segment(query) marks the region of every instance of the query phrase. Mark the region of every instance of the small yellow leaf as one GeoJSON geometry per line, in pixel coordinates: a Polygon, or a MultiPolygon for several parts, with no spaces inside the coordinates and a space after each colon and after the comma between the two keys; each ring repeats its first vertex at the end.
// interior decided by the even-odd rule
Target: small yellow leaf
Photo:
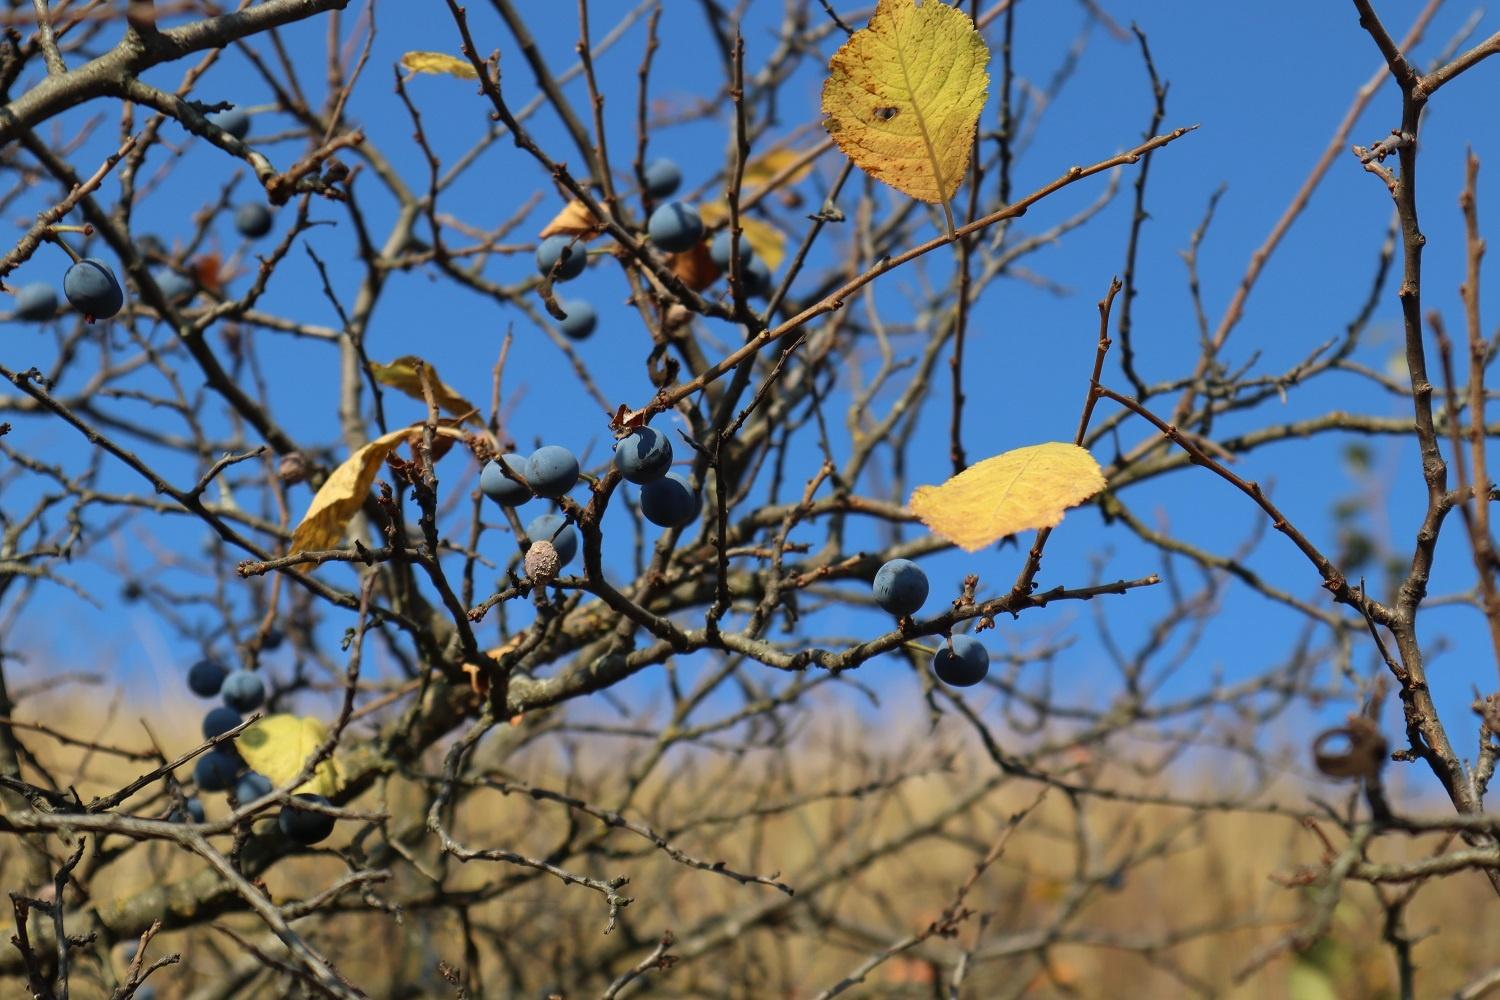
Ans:
{"type": "MultiPolygon", "coordinates": [[[[750,159],[745,165],[742,177],[742,190],[753,191],[765,186],[793,164],[807,156],[806,150],[777,149],[750,159]]],[[[809,159],[788,175],[783,184],[789,186],[797,183],[808,175],[812,168],[813,160],[809,159]]]]}
{"type": "Polygon", "coordinates": [[[909,506],[929,529],[969,552],[976,551],[1006,536],[1025,530],[1053,527],[1061,521],[1065,510],[1093,496],[1107,484],[1099,465],[1087,450],[1072,444],[1054,442],[1020,448],[983,460],[938,486],[920,486],[913,492],[909,506]]]}
{"type": "MultiPolygon", "coordinates": [[[[239,753],[251,769],[263,775],[279,787],[301,773],[309,758],[328,738],[327,728],[318,719],[282,713],[268,716],[247,727],[235,741],[239,753]]],[[[330,758],[319,763],[311,778],[294,789],[298,793],[307,792],[327,796],[335,795],[342,783],[342,776],[334,758],[330,758]]]]}
{"type": "Polygon", "coordinates": [[[1291,1000],[1337,1000],[1340,994],[1332,976],[1309,961],[1299,957],[1288,972],[1286,996],[1291,1000]]]}
{"type": "Polygon", "coordinates": [[[469,61],[445,53],[425,51],[409,51],[401,57],[400,64],[411,73],[445,74],[464,79],[478,79],[477,73],[469,61]]]}
{"type": "MultiPolygon", "coordinates": [[[[785,234],[773,225],[755,217],[741,215],[740,220],[743,240],[747,242],[756,255],[774,272],[784,259],[787,239],[785,234]]],[[[729,219],[728,203],[720,201],[700,205],[700,215],[706,227],[715,228],[729,219]]]]}
{"type": "Polygon", "coordinates": [[[986,99],[988,50],[970,18],[954,6],[935,0],[879,0],[869,26],[853,33],[833,56],[821,98],[826,128],[840,149],[865,172],[915,199],[933,203],[948,201],[955,193],[969,164],[978,119],[986,99]]]}
{"type": "Polygon", "coordinates": [[[307,512],[295,530],[290,552],[331,548],[338,543],[348,522],[363,503],[385,459],[404,441],[421,433],[420,427],[406,427],[389,433],[367,444],[355,452],[330,475],[314,497],[307,512]]]}
{"type": "Polygon", "coordinates": [[[585,241],[591,240],[604,231],[603,225],[582,201],[573,199],[538,233],[540,238],[558,235],[580,237],[585,241]]]}
{"type": "Polygon", "coordinates": [[[425,401],[419,368],[426,364],[431,374],[435,400],[439,408],[453,416],[465,418],[467,422],[482,426],[476,407],[452,388],[438,379],[435,370],[419,356],[407,355],[398,358],[388,364],[371,363],[372,375],[376,380],[420,401],[425,401]]]}

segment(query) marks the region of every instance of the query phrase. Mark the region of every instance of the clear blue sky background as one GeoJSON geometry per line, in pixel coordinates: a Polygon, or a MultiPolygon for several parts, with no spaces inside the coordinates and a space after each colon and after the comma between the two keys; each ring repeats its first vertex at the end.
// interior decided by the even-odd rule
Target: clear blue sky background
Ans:
{"type": "MultiPolygon", "coordinates": [[[[1151,381],[1190,372],[1198,342],[1180,254],[1216,188],[1228,185],[1200,256],[1204,302],[1216,322],[1249,260],[1380,59],[1350,4],[1155,2],[1107,3],[1113,20],[1142,26],[1170,90],[1165,128],[1199,123],[1199,131],[1161,152],[1153,165],[1135,314],[1141,372],[1151,381]]],[[[972,458],[1072,434],[1096,337],[1095,302],[1122,265],[1131,203],[1124,189],[1113,205],[1081,232],[1025,261],[1028,267],[1070,291],[1062,296],[1013,279],[998,282],[975,313],[969,349],[966,441],[972,458]]],[[[602,459],[609,429],[552,344],[518,314],[416,272],[393,275],[371,327],[368,350],[376,360],[420,352],[470,399],[488,400],[490,370],[508,326],[517,333],[506,386],[515,406],[509,429],[523,446],[559,442],[602,459]]],[[[1344,154],[1266,271],[1223,357],[1231,369],[1254,358],[1256,372],[1275,373],[1344,329],[1366,294],[1392,205],[1382,184],[1344,154]]],[[[67,573],[105,601],[97,610],[57,587],[38,595],[24,629],[4,640],[38,671],[101,667],[115,672],[143,702],[177,695],[177,674],[195,651],[165,632],[149,610],[112,601],[114,560],[138,559],[151,544],[196,553],[202,528],[139,518],[67,573]]],[[[1476,69],[1437,98],[1424,131],[1421,206],[1427,241],[1425,301],[1461,330],[1462,235],[1457,204],[1466,145],[1491,166],[1481,176],[1481,222],[1492,220],[1500,135],[1493,125],[1500,62],[1476,69]]],[[[1150,95],[1136,45],[1094,28],[1081,59],[1014,171],[1017,194],[1135,144],[1149,119],[1150,95]]],[[[380,5],[374,49],[349,113],[414,186],[426,170],[391,84],[393,66],[406,49],[458,52],[458,36],[441,3],[380,5]]],[[[1329,437],[1268,447],[1240,463],[1239,473],[1273,484],[1276,501],[1324,548],[1334,550],[1332,505],[1363,488],[1338,463],[1342,441],[1329,437]]],[[[1242,677],[1288,655],[1299,621],[1237,585],[1174,685],[1191,691],[1214,671],[1242,677]]],[[[1230,552],[1257,526],[1258,511],[1225,484],[1200,471],[1128,493],[1134,509],[1213,551],[1230,552]]],[[[579,349],[610,399],[640,405],[651,393],[641,364],[648,347],[616,267],[597,266],[568,290],[600,305],[601,330],[579,349]]],[[[336,359],[329,347],[260,334],[277,410],[295,437],[317,445],[336,441],[336,359]]],[[[1450,607],[1425,614],[1424,629],[1452,640],[1431,666],[1439,704],[1464,755],[1473,751],[1472,685],[1493,690],[1496,674],[1475,610],[1450,607]]],[[[524,243],[559,205],[539,167],[505,141],[491,149],[439,207],[477,225],[497,225],[533,190],[548,194],[515,239],[524,243]]],[[[1041,586],[1086,583],[1097,558],[1105,578],[1141,576],[1161,568],[1159,558],[1089,509],[1071,515],[1050,546],[1041,586]]],[[[723,80],[697,4],[668,0],[652,92],[660,110],[690,105],[723,80]]],[[[1083,605],[1057,605],[990,633],[992,648],[1018,647],[1043,634],[1076,638],[1056,677],[1087,702],[1109,671],[1083,605]]],[[[244,166],[201,144],[139,210],[140,227],[177,239],[190,232],[190,216],[244,166]]],[[[1019,76],[1045,87],[1087,20],[1081,3],[1035,0],[1018,6],[1016,63],[1019,76]]],[[[448,165],[485,130],[487,105],[466,81],[422,76],[410,84],[438,153],[448,165]]],[[[1409,404],[1348,376],[1333,376],[1247,417],[1222,421],[1222,432],[1341,410],[1405,416],[1409,404]]],[[[1370,523],[1398,553],[1409,550],[1423,498],[1414,448],[1376,438],[1374,475],[1390,488],[1383,522],[1370,523]]],[[[597,65],[605,85],[611,144],[622,167],[633,144],[634,78],[645,30],[641,21],[597,65]]],[[[653,135],[651,153],[675,157],[694,188],[722,166],[730,123],[719,119],[653,135]]],[[[264,307],[328,326],[337,324],[299,247],[272,283],[264,307]]],[[[953,553],[929,561],[937,601],[973,571],[998,590],[1014,577],[1021,554],[1012,548],[969,556],[953,553]]],[[[318,204],[313,214],[339,223],[307,234],[347,303],[359,278],[347,218],[337,205],[318,204]]],[[[521,0],[546,59],[557,73],[572,64],[577,29],[574,5],[521,0]]],[[[517,108],[534,95],[531,74],[486,4],[469,5],[481,49],[500,48],[504,90],[517,108]]],[[[195,96],[261,106],[272,97],[239,53],[230,53],[206,75],[195,96]]],[[[1295,594],[1322,602],[1316,574],[1274,533],[1248,561],[1295,594]]],[[[911,481],[935,483],[947,475],[947,389],[941,389],[923,429],[911,481]]],[[[817,119],[820,76],[805,71],[785,84],[776,135],[817,119]]],[[[1382,370],[1400,342],[1393,282],[1357,357],[1382,370]]],[[[1166,604],[1165,593],[1137,593],[1104,606],[1127,646],[1166,604]]],[[[1039,232],[1096,198],[1104,177],[1081,183],[1030,212],[1019,228],[1039,232]]],[[[1456,518],[1445,537],[1433,594],[1471,587],[1472,575],[1456,518]]],[[[781,4],[754,0],[743,28],[752,71],[770,51],[781,4]]],[[[321,87],[323,23],[284,33],[309,88],[321,87]]],[[[30,329],[8,326],[1,351],[11,367],[46,366],[53,348],[30,329]]],[[[1399,97],[1387,84],[1353,134],[1369,144],[1398,123],[1399,97]]],[[[112,106],[103,102],[59,119],[64,132],[104,111],[106,127],[74,159],[86,172],[114,135],[112,106]]],[[[1472,8],[1450,2],[1415,52],[1429,60],[1469,18],[1472,8]]],[[[84,442],[58,424],[17,428],[70,462],[83,462],[84,442]]],[[[383,234],[393,208],[368,177],[360,182],[373,230],[383,234]]],[[[529,253],[491,261],[486,276],[509,283],[532,273],[529,253]]],[[[840,611],[830,630],[858,636],[885,627],[874,615],[840,611]]],[[[64,263],[47,247],[16,279],[60,278],[64,263]]],[[[893,657],[861,672],[876,687],[900,684],[907,667],[893,657]]],[[[603,37],[629,4],[593,3],[594,38],[603,37]]],[[[556,119],[543,111],[533,128],[547,149],[567,148],[556,119]]],[[[1418,3],[1380,4],[1392,33],[1404,33],[1418,3]]],[[[881,301],[896,319],[912,269],[889,280],[881,301]]],[[[389,395],[392,422],[420,418],[417,404],[389,395]]],[[[302,152],[298,142],[264,146],[283,168],[302,152]]],[[[787,477],[797,483],[813,473],[820,458],[810,448],[787,477]]],[[[465,485],[457,457],[444,466],[445,484],[465,485]]],[[[280,131],[273,115],[256,116],[257,137],[280,131]]],[[[214,236],[229,251],[238,241],[224,218],[214,236]]],[[[835,153],[819,162],[818,191],[837,166],[835,153]]],[[[175,87],[181,69],[156,71],[153,82],[175,87]]],[[[628,569],[628,544],[618,543],[611,565],[628,569]]],[[[187,606],[181,613],[207,624],[212,609],[187,606]]],[[[131,477],[115,469],[107,482],[138,490],[131,477]]],[[[1479,19],[1474,39],[1500,24],[1492,14],[1479,19]]],[[[586,93],[580,79],[566,88],[581,110],[586,93]]],[[[26,495],[20,486],[1,504],[14,512],[26,495]]],[[[1134,421],[1122,439],[1128,447],[1146,432],[1134,421]]],[[[186,486],[194,470],[167,465],[186,486]]],[[[1387,733],[1400,732],[1392,698],[1387,733]]],[[[984,126],[995,121],[994,85],[984,126]]]]}

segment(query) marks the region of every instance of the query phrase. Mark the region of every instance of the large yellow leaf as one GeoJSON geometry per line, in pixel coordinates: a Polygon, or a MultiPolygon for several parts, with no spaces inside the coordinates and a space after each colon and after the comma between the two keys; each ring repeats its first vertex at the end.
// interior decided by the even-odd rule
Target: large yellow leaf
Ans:
{"type": "Polygon", "coordinates": [[[477,79],[477,74],[473,66],[469,61],[445,53],[425,51],[408,51],[400,58],[401,65],[411,73],[445,74],[464,79],[477,79]]]}
{"type": "MultiPolygon", "coordinates": [[[[318,719],[281,713],[265,717],[245,729],[235,741],[236,747],[249,767],[263,775],[279,787],[300,773],[310,757],[328,738],[327,728],[318,719]]],[[[319,763],[310,779],[295,788],[293,792],[307,792],[328,796],[335,794],[341,785],[342,778],[337,762],[332,757],[319,763]]]]}
{"type": "Polygon", "coordinates": [[[1101,469],[1087,450],[1072,444],[1054,442],[1017,449],[980,461],[939,486],[920,486],[911,494],[910,507],[930,530],[968,551],[976,551],[1004,537],[1024,530],[1053,527],[1061,521],[1065,510],[1086,500],[1107,485],[1101,469]]]}
{"type": "Polygon", "coordinates": [[[483,426],[476,407],[452,388],[440,380],[431,365],[418,356],[405,355],[388,364],[371,363],[371,371],[376,380],[418,400],[425,401],[419,368],[425,365],[431,373],[433,391],[436,403],[443,410],[453,416],[464,417],[466,421],[483,426]]]}
{"type": "MultiPolygon", "coordinates": [[[[786,236],[781,230],[763,220],[742,214],[740,218],[742,238],[762,261],[773,271],[778,269],[785,256],[786,236]]],[[[728,203],[718,201],[700,205],[699,212],[706,227],[713,228],[729,219],[728,203]]]]}
{"type": "Polygon", "coordinates": [[[841,150],[867,173],[910,196],[926,202],[947,202],[957,190],[969,163],[978,119],[986,98],[988,50],[969,16],[940,0],[880,0],[868,26],[852,34],[833,56],[821,99],[826,128],[841,150]]]}
{"type": "Polygon", "coordinates": [[[295,530],[291,545],[291,552],[329,548],[339,543],[348,522],[363,503],[386,457],[402,443],[420,432],[420,427],[406,427],[386,434],[357,450],[328,477],[313,499],[306,514],[295,530]]]}

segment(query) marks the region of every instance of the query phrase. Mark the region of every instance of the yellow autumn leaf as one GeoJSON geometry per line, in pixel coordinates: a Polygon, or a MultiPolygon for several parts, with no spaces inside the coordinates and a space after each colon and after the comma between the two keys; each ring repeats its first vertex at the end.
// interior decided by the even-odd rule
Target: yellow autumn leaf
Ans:
{"type": "Polygon", "coordinates": [[[425,401],[419,368],[425,364],[431,372],[435,400],[440,409],[455,417],[463,417],[469,422],[482,426],[476,407],[451,387],[437,378],[436,371],[420,357],[413,355],[405,355],[388,364],[371,363],[372,375],[376,380],[420,401],[425,401]]]}
{"type": "Polygon", "coordinates": [[[1069,881],[1045,875],[1034,875],[1025,880],[1025,895],[1028,901],[1039,904],[1045,904],[1054,903],[1066,896],[1069,886],[1069,881]]]}
{"type": "Polygon", "coordinates": [[[580,237],[585,241],[592,239],[604,231],[604,227],[598,219],[582,201],[573,198],[539,233],[539,238],[545,238],[555,235],[564,235],[574,237],[580,237]]]}
{"type": "Polygon", "coordinates": [[[1093,496],[1107,484],[1099,465],[1088,451],[1073,444],[1054,442],[1015,449],[979,462],[938,486],[919,486],[912,494],[909,507],[930,530],[968,551],[977,551],[1001,538],[1025,530],[1053,527],[1061,521],[1065,510],[1093,496]]]}
{"type": "Polygon", "coordinates": [[[409,51],[401,56],[400,65],[411,73],[445,74],[464,79],[478,79],[474,66],[468,61],[445,53],[426,51],[409,51]]]}
{"type": "Polygon", "coordinates": [[[970,18],[954,6],[935,0],[916,5],[915,0],[879,0],[869,26],[853,33],[833,56],[821,98],[826,128],[840,149],[865,172],[915,199],[932,203],[949,201],[961,183],[974,145],[977,122],[986,99],[988,50],[970,18]]]}
{"type": "Polygon", "coordinates": [[[328,477],[314,497],[307,512],[294,531],[290,552],[325,549],[338,545],[348,522],[363,503],[385,459],[401,444],[421,431],[420,427],[405,427],[388,433],[358,449],[328,477]]]}
{"type": "Polygon", "coordinates": [[[807,158],[807,150],[778,149],[769,151],[746,162],[742,178],[742,190],[753,191],[763,187],[800,160],[807,159],[782,181],[786,185],[796,184],[810,173],[815,158],[807,158]]]}
{"type": "Polygon", "coordinates": [[[1340,993],[1332,977],[1328,973],[1309,960],[1299,957],[1294,962],[1288,973],[1286,996],[1291,1000],[1337,1000],[1340,993]]]}
{"type": "MultiPolygon", "coordinates": [[[[787,239],[785,234],[773,225],[757,218],[741,215],[742,239],[748,243],[755,253],[773,272],[778,269],[785,256],[787,239]]],[[[729,213],[727,203],[720,201],[703,204],[699,207],[700,215],[706,227],[711,229],[716,228],[722,223],[727,224],[729,213]]]]}
{"type": "MultiPolygon", "coordinates": [[[[423,425],[417,424],[392,431],[358,449],[328,477],[315,495],[305,515],[295,530],[289,552],[332,548],[338,544],[349,521],[363,503],[385,459],[405,441],[419,439],[423,433],[423,425]]],[[[434,428],[437,436],[462,441],[464,433],[456,428],[440,425],[434,428]]]]}
{"type": "MultiPolygon", "coordinates": [[[[279,787],[300,774],[309,758],[328,738],[328,729],[318,719],[279,713],[262,718],[244,730],[236,740],[236,747],[248,766],[279,787]]],[[[300,793],[306,792],[328,796],[335,794],[343,783],[340,769],[335,760],[331,757],[319,763],[312,776],[292,791],[300,793]]]]}

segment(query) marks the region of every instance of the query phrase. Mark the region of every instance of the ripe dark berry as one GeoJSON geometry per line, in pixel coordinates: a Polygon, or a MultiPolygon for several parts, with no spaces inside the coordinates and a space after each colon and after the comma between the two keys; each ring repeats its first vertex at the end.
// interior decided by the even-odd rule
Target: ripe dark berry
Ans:
{"type": "Polygon", "coordinates": [[[642,487],[640,495],[642,513],[650,522],[663,527],[682,527],[692,522],[697,516],[700,504],[698,495],[685,477],[677,473],[668,473],[663,477],[647,483],[642,487]]]}
{"type": "Polygon", "coordinates": [[[663,158],[654,161],[644,168],[645,191],[653,198],[664,198],[670,196],[680,187],[682,180],[681,171],[673,161],[663,158]]]}
{"type": "Polygon", "coordinates": [[[234,784],[233,789],[235,798],[241,805],[256,800],[272,791],[274,786],[268,778],[258,772],[250,771],[241,776],[234,784]]]}
{"type": "Polygon", "coordinates": [[[205,740],[212,739],[239,726],[243,720],[239,712],[227,705],[213,708],[205,716],[202,723],[202,731],[205,740]]]}
{"type": "Polygon", "coordinates": [[[953,635],[950,649],[946,642],[939,648],[932,661],[932,668],[938,679],[951,686],[968,687],[979,683],[988,675],[989,655],[982,642],[968,635],[953,635]]]}
{"type": "Polygon", "coordinates": [[[245,237],[256,239],[263,237],[269,233],[272,227],[272,216],[270,210],[261,202],[249,202],[241,204],[235,211],[234,222],[236,230],[245,237]]]}
{"type": "Polygon", "coordinates": [[[159,236],[151,233],[143,233],[134,236],[135,244],[142,257],[149,259],[159,259],[167,257],[169,253],[166,245],[159,236]]]}
{"type": "MultiPolygon", "coordinates": [[[[303,845],[315,844],[327,838],[333,830],[336,822],[335,818],[326,814],[300,808],[290,802],[282,808],[278,818],[278,826],[285,836],[303,845]]],[[[331,806],[330,800],[320,795],[302,793],[293,798],[325,806],[331,806]]]]}
{"type": "Polygon", "coordinates": [[[666,474],[670,467],[673,455],[671,443],[667,435],[648,427],[638,427],[616,443],[614,462],[625,478],[632,483],[644,484],[660,478],[666,474]]]}
{"type": "MultiPolygon", "coordinates": [[[[511,507],[518,506],[531,499],[533,495],[530,489],[522,483],[507,477],[495,460],[490,460],[481,471],[480,488],[482,493],[498,504],[511,507]]],[[[516,453],[508,453],[500,457],[508,469],[524,479],[527,462],[526,457],[516,453]]]]}
{"type": "Polygon", "coordinates": [[[245,112],[235,108],[211,113],[206,116],[209,121],[238,140],[244,140],[248,134],[251,124],[250,117],[245,112]]]}
{"type": "Polygon", "coordinates": [[[169,817],[169,821],[181,823],[188,822],[203,823],[206,819],[206,814],[201,800],[196,797],[189,797],[184,800],[182,808],[173,810],[169,817]]]}
{"type": "Polygon", "coordinates": [[[224,679],[228,676],[228,669],[218,662],[211,660],[203,660],[194,664],[188,671],[187,682],[190,689],[198,696],[208,698],[217,696],[220,692],[224,679]]]}
{"type": "Polygon", "coordinates": [[[566,315],[559,325],[564,334],[574,340],[585,340],[594,332],[597,325],[597,313],[594,307],[586,301],[578,299],[564,299],[557,303],[566,315]]]}
{"type": "Polygon", "coordinates": [[[194,779],[199,791],[220,792],[228,790],[233,784],[243,764],[235,753],[220,748],[216,748],[200,756],[195,764],[194,771],[194,779]]]}
{"type": "Polygon", "coordinates": [[[252,671],[240,669],[232,672],[225,678],[221,691],[226,706],[243,713],[251,712],[260,707],[265,701],[265,685],[260,675],[252,671]]]}
{"type": "Polygon", "coordinates": [[[43,281],[24,285],[16,290],[15,318],[33,322],[43,322],[55,317],[59,302],[56,292],[53,287],[43,281]]]}
{"type": "MultiPolygon", "coordinates": [[[[731,232],[726,229],[716,234],[710,242],[709,254],[715,265],[724,270],[728,271],[732,247],[731,232]]],[[[756,256],[748,240],[742,231],[739,242],[738,255],[742,273],[756,256]]]]}
{"type": "Polygon", "coordinates": [[[769,296],[774,287],[772,272],[767,264],[758,257],[753,257],[742,270],[742,276],[745,286],[745,292],[750,296],[769,296]]]}
{"type": "Polygon", "coordinates": [[[567,281],[578,277],[584,269],[586,262],[585,251],[582,243],[574,243],[573,237],[562,235],[555,235],[546,238],[539,245],[536,252],[536,261],[539,273],[545,276],[552,273],[554,281],[567,281]],[[557,271],[553,274],[553,265],[557,265],[557,271]]]}
{"type": "Polygon", "coordinates": [[[111,268],[98,258],[85,258],[71,265],[64,277],[64,292],[69,301],[79,312],[94,319],[107,319],[118,313],[124,304],[124,294],[111,268]]]}
{"type": "Polygon", "coordinates": [[[526,527],[527,538],[533,541],[550,541],[557,553],[559,566],[564,566],[571,562],[577,553],[580,540],[579,533],[575,527],[566,523],[566,519],[558,513],[547,513],[534,518],[526,527]]]}
{"type": "Polygon", "coordinates": [[[929,592],[929,581],[922,569],[915,563],[906,559],[894,559],[885,563],[877,572],[873,581],[873,591],[876,601],[885,610],[897,616],[910,616],[921,608],[929,592]]]}
{"type": "Polygon", "coordinates": [[[681,252],[690,249],[700,241],[703,235],[703,225],[699,214],[692,208],[680,202],[668,202],[655,210],[649,218],[647,228],[650,239],[657,247],[666,252],[681,252]]]}
{"type": "Polygon", "coordinates": [[[192,281],[186,277],[165,267],[153,269],[152,276],[163,296],[168,302],[176,304],[184,303],[192,298],[196,290],[192,281]]]}
{"type": "Polygon", "coordinates": [[[579,464],[575,456],[566,448],[555,445],[548,445],[540,448],[527,459],[525,477],[534,492],[539,496],[554,499],[562,497],[575,485],[579,477],[579,464]]]}

